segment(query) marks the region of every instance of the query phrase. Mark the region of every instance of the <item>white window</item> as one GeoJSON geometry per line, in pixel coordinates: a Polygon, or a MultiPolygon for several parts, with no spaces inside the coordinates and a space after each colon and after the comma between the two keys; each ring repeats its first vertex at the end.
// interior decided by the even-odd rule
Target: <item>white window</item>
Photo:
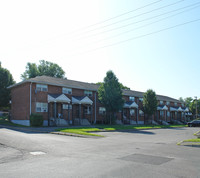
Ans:
{"type": "Polygon", "coordinates": [[[170,105],[170,102],[168,101],[167,100],[166,105],[170,105]]]}
{"type": "Polygon", "coordinates": [[[130,109],[130,115],[133,116],[135,115],[135,109],[130,109]]]}
{"type": "Polygon", "coordinates": [[[48,89],[47,85],[40,84],[36,84],[36,90],[39,91],[48,91],[48,89]]]}
{"type": "Polygon", "coordinates": [[[160,101],[160,105],[163,105],[163,101],[160,101]]]}
{"type": "Polygon", "coordinates": [[[135,101],[135,97],[131,96],[129,98],[130,101],[135,101]]]}
{"type": "Polygon", "coordinates": [[[177,106],[177,103],[175,101],[174,106],[177,106]]]}
{"type": "Polygon", "coordinates": [[[72,109],[72,105],[64,104],[63,105],[63,109],[70,109],[71,110],[72,109]]]}
{"type": "Polygon", "coordinates": [[[86,96],[92,96],[92,91],[85,90],[84,93],[86,96]]]}
{"type": "Polygon", "coordinates": [[[139,110],[139,114],[140,116],[144,116],[144,112],[141,110],[139,110]]]}
{"type": "Polygon", "coordinates": [[[47,103],[43,103],[37,102],[36,105],[36,112],[48,112],[48,104],[47,103]]]}
{"type": "Polygon", "coordinates": [[[164,116],[164,111],[160,111],[160,116],[164,117],[162,116],[164,116]]]}
{"type": "Polygon", "coordinates": [[[143,98],[140,97],[139,100],[141,102],[143,102],[143,98]]]}
{"type": "Polygon", "coordinates": [[[62,89],[62,93],[67,94],[72,94],[72,89],[71,88],[67,88],[63,87],[62,89]]]}
{"type": "Polygon", "coordinates": [[[84,113],[87,114],[91,114],[91,106],[86,106],[84,109],[84,113]]]}
{"type": "Polygon", "coordinates": [[[167,111],[167,117],[170,117],[170,113],[171,112],[167,111]]]}
{"type": "Polygon", "coordinates": [[[102,114],[106,114],[106,110],[105,107],[99,107],[99,114],[104,115],[102,114]]]}

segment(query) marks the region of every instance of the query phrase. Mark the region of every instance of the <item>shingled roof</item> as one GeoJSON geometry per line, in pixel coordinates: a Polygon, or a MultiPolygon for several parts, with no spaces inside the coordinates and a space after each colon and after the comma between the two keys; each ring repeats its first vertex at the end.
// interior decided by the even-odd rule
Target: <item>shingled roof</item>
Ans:
{"type": "MultiPolygon", "coordinates": [[[[144,92],[129,90],[125,90],[127,89],[123,90],[121,91],[123,91],[123,95],[130,96],[132,96],[142,98],[144,94],[144,92]]],[[[155,95],[157,96],[157,100],[163,101],[176,102],[180,103],[182,102],[178,100],[167,96],[159,95],[155,95]]]]}
{"type": "Polygon", "coordinates": [[[57,86],[73,88],[89,90],[96,91],[98,90],[99,85],[94,84],[90,83],[83,82],[71,80],[58,78],[46,76],[37,76],[37,77],[29,79],[13,85],[8,88],[12,88],[21,84],[29,82],[43,84],[53,85],[57,86]]]}
{"type": "MultiPolygon", "coordinates": [[[[58,86],[65,87],[81,89],[95,91],[97,91],[99,87],[99,85],[90,83],[77,81],[65,79],[58,78],[46,76],[37,76],[37,77],[26,80],[23,81],[13,85],[7,88],[12,88],[22,84],[25,83],[30,83],[28,82],[43,84],[58,86]]],[[[144,93],[144,92],[123,89],[122,91],[125,96],[143,97],[144,93]]],[[[160,95],[157,95],[157,99],[163,101],[177,102],[182,103],[178,100],[167,96],[160,95]]]]}

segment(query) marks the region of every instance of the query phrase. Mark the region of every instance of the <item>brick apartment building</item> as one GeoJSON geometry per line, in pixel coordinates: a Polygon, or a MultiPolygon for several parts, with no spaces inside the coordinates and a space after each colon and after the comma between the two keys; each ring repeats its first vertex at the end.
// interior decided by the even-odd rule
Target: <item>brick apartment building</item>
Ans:
{"type": "MultiPolygon", "coordinates": [[[[32,78],[13,85],[9,87],[11,90],[11,119],[13,123],[25,125],[30,125],[30,113],[39,113],[43,115],[45,126],[58,125],[69,125],[73,124],[78,125],[85,125],[99,123],[103,123],[105,119],[105,115],[106,111],[103,105],[98,101],[98,89],[99,85],[65,79],[43,76],[32,78]]],[[[122,111],[117,112],[117,123],[134,124],[144,124],[144,114],[142,110],[143,92],[128,90],[123,90],[123,96],[125,103],[122,111]]],[[[161,122],[167,122],[176,121],[178,122],[185,121],[185,114],[188,110],[181,101],[165,96],[157,95],[158,104],[157,111],[153,117],[154,122],[160,123],[161,122]]]]}

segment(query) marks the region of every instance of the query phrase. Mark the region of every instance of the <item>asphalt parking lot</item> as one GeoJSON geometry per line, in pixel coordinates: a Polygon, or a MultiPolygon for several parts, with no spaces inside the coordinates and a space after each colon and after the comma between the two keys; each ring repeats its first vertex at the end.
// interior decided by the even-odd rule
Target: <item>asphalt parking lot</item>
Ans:
{"type": "Polygon", "coordinates": [[[200,147],[177,146],[176,143],[185,139],[194,138],[193,133],[197,132],[200,128],[178,128],[141,130],[129,132],[103,132],[104,138],[84,138],[74,137],[27,131],[21,131],[5,128],[0,128],[0,177],[18,177],[22,178],[49,177],[132,177],[160,177],[165,178],[177,177],[190,178],[200,177],[200,159],[199,155],[200,151],[200,147]]]}

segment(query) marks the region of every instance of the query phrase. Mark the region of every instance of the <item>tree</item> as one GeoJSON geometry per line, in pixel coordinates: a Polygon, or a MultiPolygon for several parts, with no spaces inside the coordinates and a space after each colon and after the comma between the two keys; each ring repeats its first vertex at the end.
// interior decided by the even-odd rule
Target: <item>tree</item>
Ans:
{"type": "Polygon", "coordinates": [[[0,107],[3,108],[7,107],[9,106],[9,102],[11,98],[10,94],[10,90],[6,88],[9,86],[14,84],[15,83],[11,74],[7,69],[3,68],[0,65],[0,107]]]}
{"type": "Polygon", "coordinates": [[[112,119],[116,119],[114,117],[116,112],[117,112],[120,110],[122,110],[124,103],[124,101],[122,97],[122,91],[120,85],[117,78],[113,72],[112,71],[108,71],[106,74],[106,76],[104,79],[104,81],[100,86],[98,90],[98,93],[99,99],[103,105],[104,105],[106,109],[106,113],[109,114],[110,125],[112,123],[112,119]]]}
{"type": "Polygon", "coordinates": [[[196,106],[197,108],[197,113],[200,113],[200,98],[199,100],[193,99],[194,100],[190,103],[189,107],[190,113],[191,111],[193,115],[196,115],[196,106]]]}
{"type": "Polygon", "coordinates": [[[191,97],[186,97],[184,100],[186,107],[189,107],[191,102],[193,101],[193,98],[191,97]]]}
{"type": "Polygon", "coordinates": [[[179,97],[179,101],[184,103],[185,102],[183,98],[181,97],[179,97]]]}
{"type": "Polygon", "coordinates": [[[36,77],[36,76],[40,76],[44,75],[54,77],[60,78],[64,78],[65,74],[65,73],[62,68],[58,65],[54,63],[48,61],[42,60],[39,61],[39,63],[41,64],[37,65],[34,63],[27,63],[25,72],[21,75],[22,80],[23,80],[36,77]]]}
{"type": "Polygon", "coordinates": [[[147,90],[144,94],[143,99],[143,103],[144,113],[147,114],[148,118],[147,116],[147,120],[149,120],[149,116],[150,117],[156,112],[157,108],[157,100],[156,93],[151,89],[147,90]]]}

